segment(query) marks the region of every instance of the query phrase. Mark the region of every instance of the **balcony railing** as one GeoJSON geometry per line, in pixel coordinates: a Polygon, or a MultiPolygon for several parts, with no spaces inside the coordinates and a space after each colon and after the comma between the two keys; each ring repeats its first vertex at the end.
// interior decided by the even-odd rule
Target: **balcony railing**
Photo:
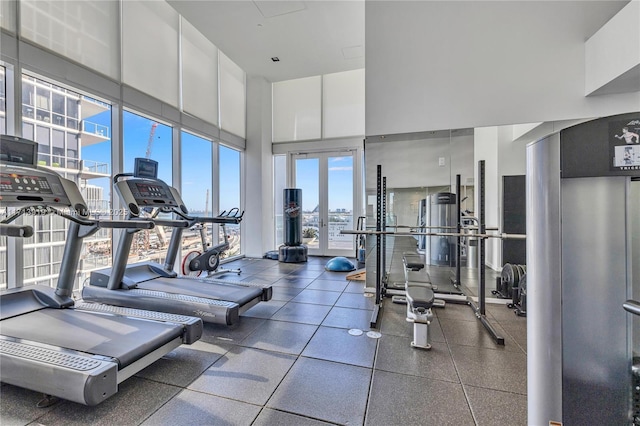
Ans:
{"type": "Polygon", "coordinates": [[[110,127],[103,125],[91,122],[92,121],[82,120],[82,132],[87,134],[91,134],[108,139],[110,138],[110,127]]]}
{"type": "Polygon", "coordinates": [[[109,164],[92,160],[81,159],[60,155],[42,153],[38,153],[38,165],[52,167],[58,167],[62,168],[88,172],[96,174],[110,175],[110,168],[109,164]]]}

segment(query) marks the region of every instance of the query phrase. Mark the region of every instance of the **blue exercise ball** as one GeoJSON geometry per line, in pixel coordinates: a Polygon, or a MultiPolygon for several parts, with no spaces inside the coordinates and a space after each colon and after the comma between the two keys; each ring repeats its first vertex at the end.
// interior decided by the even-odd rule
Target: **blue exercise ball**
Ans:
{"type": "Polygon", "coordinates": [[[348,259],[345,257],[335,257],[328,261],[325,266],[325,270],[329,271],[338,272],[348,272],[352,271],[356,269],[355,265],[348,259]]]}

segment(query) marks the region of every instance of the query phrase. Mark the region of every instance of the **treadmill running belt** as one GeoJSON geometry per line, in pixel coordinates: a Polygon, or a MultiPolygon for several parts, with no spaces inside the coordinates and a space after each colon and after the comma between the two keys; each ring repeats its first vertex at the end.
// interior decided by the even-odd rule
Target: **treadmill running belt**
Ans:
{"type": "Polygon", "coordinates": [[[241,307],[256,298],[261,298],[263,292],[262,288],[256,287],[246,287],[237,285],[201,282],[193,279],[177,278],[160,278],[139,283],[137,287],[141,289],[165,292],[168,293],[178,293],[191,296],[209,298],[216,300],[222,300],[236,303],[241,307]]]}
{"type": "Polygon", "coordinates": [[[67,309],[53,309],[49,308],[4,320],[0,324],[1,335],[38,342],[93,354],[97,354],[117,359],[121,369],[177,337],[182,336],[182,325],[135,320],[124,317],[101,315],[67,309]]]}

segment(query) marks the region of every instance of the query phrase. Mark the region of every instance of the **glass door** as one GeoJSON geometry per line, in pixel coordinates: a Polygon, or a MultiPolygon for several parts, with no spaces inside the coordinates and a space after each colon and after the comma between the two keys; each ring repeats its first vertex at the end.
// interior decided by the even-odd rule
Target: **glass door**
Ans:
{"type": "Polygon", "coordinates": [[[293,187],[302,189],[303,231],[303,242],[308,246],[309,254],[323,256],[346,256],[353,257],[355,252],[354,235],[344,235],[339,232],[343,229],[354,229],[354,153],[350,152],[296,154],[293,158],[293,187]]]}

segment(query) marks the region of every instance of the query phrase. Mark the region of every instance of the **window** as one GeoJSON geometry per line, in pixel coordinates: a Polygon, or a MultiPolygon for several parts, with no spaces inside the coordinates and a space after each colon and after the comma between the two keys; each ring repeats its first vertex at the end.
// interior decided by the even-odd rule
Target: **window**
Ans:
{"type": "MultiPolygon", "coordinates": [[[[240,193],[241,173],[240,152],[236,150],[220,145],[219,148],[218,172],[219,176],[219,207],[221,211],[229,211],[234,208],[241,209],[241,191],[240,193]]],[[[226,257],[236,256],[241,254],[241,242],[240,225],[227,225],[226,230],[230,246],[226,257]]],[[[224,235],[219,235],[219,242],[224,241],[224,235]]]]}
{"type": "MultiPolygon", "coordinates": [[[[139,157],[153,159],[159,163],[158,172],[158,177],[170,185],[172,184],[172,128],[148,118],[124,110],[123,117],[124,172],[133,172],[135,158],[139,157]]],[[[165,258],[172,231],[170,227],[157,226],[152,230],[139,231],[135,235],[131,249],[131,254],[138,260],[147,260],[163,264],[165,258]]]]}
{"type": "MultiPolygon", "coordinates": [[[[80,123],[84,120],[99,123],[109,130],[111,126],[111,109],[110,105],[61,87],[58,83],[23,74],[21,91],[23,116],[22,136],[38,142],[38,164],[49,168],[77,183],[94,217],[108,218],[110,206],[111,147],[110,130],[101,134],[80,131],[80,123]]],[[[21,223],[34,226],[34,236],[24,240],[25,250],[23,260],[25,284],[55,285],[61,262],[69,223],[60,216],[22,216],[21,223]]],[[[111,262],[111,231],[102,228],[95,234],[85,239],[78,276],[81,284],[97,263],[108,267],[111,262]]],[[[6,285],[6,274],[2,275],[0,270],[0,286],[6,285]]]]}
{"type": "MultiPolygon", "coordinates": [[[[212,201],[213,197],[212,187],[213,169],[212,164],[213,142],[186,132],[182,132],[181,139],[181,156],[182,160],[181,169],[181,180],[182,184],[181,195],[191,215],[210,217],[214,216],[212,201]]],[[[199,224],[192,228],[184,230],[182,241],[182,257],[193,256],[195,252],[203,252],[203,237],[206,241],[205,244],[211,244],[218,241],[213,241],[213,236],[217,235],[218,227],[212,224],[199,224]]],[[[188,268],[184,268],[182,273],[188,274],[188,268]]]]}
{"type": "MultiPolygon", "coordinates": [[[[5,68],[0,65],[0,134],[6,134],[6,103],[5,68]]],[[[6,262],[6,253],[7,241],[6,237],[0,237],[0,284],[5,283],[7,279],[6,274],[7,267],[6,262]]]]}
{"type": "Polygon", "coordinates": [[[274,207],[275,229],[275,248],[276,248],[283,244],[284,239],[283,230],[284,225],[283,210],[283,191],[286,187],[286,155],[274,155],[274,207]]]}

